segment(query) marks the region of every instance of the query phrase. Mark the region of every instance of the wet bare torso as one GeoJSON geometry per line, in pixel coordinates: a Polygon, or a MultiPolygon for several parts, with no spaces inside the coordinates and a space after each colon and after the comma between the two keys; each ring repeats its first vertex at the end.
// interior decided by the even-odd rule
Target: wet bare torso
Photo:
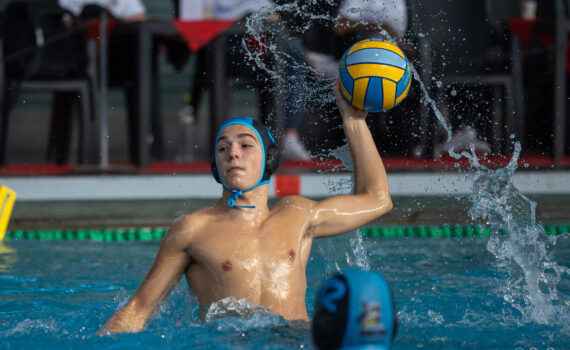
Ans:
{"type": "Polygon", "coordinates": [[[229,215],[213,207],[199,211],[184,219],[189,227],[188,233],[191,237],[187,251],[191,258],[191,262],[186,272],[188,284],[198,297],[202,313],[211,303],[227,297],[246,298],[252,302],[267,308],[289,320],[301,319],[308,320],[305,302],[306,284],[305,270],[310,252],[312,240],[308,234],[309,213],[298,205],[299,201],[284,199],[263,218],[257,222],[247,221],[238,216],[229,215]]]}

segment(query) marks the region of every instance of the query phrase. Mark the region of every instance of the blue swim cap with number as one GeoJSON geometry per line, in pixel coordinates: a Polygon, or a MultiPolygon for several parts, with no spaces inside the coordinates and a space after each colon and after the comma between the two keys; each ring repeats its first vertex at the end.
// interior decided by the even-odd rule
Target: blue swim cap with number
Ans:
{"type": "Polygon", "coordinates": [[[325,281],[317,293],[312,329],[313,342],[317,349],[377,349],[386,350],[391,348],[398,324],[396,316],[393,295],[389,286],[382,276],[376,272],[360,270],[348,270],[325,281]]]}

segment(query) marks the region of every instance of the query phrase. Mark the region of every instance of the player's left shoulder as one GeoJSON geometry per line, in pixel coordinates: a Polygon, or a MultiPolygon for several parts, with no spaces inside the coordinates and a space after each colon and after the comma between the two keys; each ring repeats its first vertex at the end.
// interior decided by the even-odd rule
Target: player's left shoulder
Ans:
{"type": "Polygon", "coordinates": [[[288,237],[298,237],[293,239],[298,241],[299,237],[310,237],[307,231],[309,229],[314,218],[314,213],[313,208],[315,201],[301,196],[288,196],[283,198],[271,209],[271,213],[266,223],[266,228],[270,228],[275,229],[288,237]]]}
{"type": "Polygon", "coordinates": [[[290,208],[293,209],[307,210],[311,210],[316,202],[303,196],[291,195],[283,198],[278,202],[272,210],[281,210],[290,208]]]}

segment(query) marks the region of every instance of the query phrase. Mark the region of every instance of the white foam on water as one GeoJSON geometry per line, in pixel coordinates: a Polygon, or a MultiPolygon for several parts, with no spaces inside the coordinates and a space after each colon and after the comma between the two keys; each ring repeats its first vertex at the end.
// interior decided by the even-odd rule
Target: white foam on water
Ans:
{"type": "Polygon", "coordinates": [[[217,330],[224,331],[242,331],[267,327],[272,327],[278,325],[286,325],[287,321],[282,317],[273,313],[270,309],[263,307],[251,302],[247,298],[238,299],[234,297],[227,297],[211,304],[204,320],[214,324],[217,330]]]}
{"type": "Polygon", "coordinates": [[[446,322],[445,318],[441,314],[430,309],[423,311],[418,311],[415,309],[409,310],[405,305],[402,310],[398,311],[398,318],[400,322],[404,323],[409,327],[430,327],[434,325],[441,325],[446,322]]]}
{"type": "Polygon", "coordinates": [[[52,318],[47,319],[26,319],[22,321],[17,322],[10,327],[9,327],[4,331],[0,332],[0,337],[7,337],[15,335],[23,335],[40,332],[45,333],[53,334],[59,332],[61,327],[59,323],[52,318]]]}

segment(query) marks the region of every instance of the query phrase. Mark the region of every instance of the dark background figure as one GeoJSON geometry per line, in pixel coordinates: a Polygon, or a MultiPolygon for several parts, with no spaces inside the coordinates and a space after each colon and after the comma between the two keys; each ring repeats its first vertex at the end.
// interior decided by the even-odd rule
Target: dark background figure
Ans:
{"type": "MultiPolygon", "coordinates": [[[[372,2],[364,0],[342,0],[338,10],[339,22],[334,28],[334,54],[337,59],[341,57],[348,48],[358,41],[372,37],[384,38],[397,44],[403,51],[409,60],[413,62],[416,55],[414,46],[410,43],[413,39],[408,36],[410,26],[408,5],[406,0],[385,0],[372,2]]],[[[392,110],[380,113],[375,113],[369,120],[370,127],[376,137],[377,146],[387,154],[399,156],[409,156],[414,145],[418,142],[417,138],[419,125],[418,105],[419,101],[417,89],[410,89],[409,94],[401,104],[392,110]]]]}
{"type": "MultiPolygon", "coordinates": [[[[338,70],[338,61],[347,49],[358,41],[369,38],[388,38],[381,30],[385,30],[412,60],[415,56],[415,50],[408,36],[408,9],[405,0],[390,0],[373,2],[356,0],[318,2],[318,4],[307,1],[301,1],[299,6],[311,14],[310,28],[301,33],[303,44],[310,53],[319,53],[319,62],[311,65],[317,69],[325,71],[338,70]]],[[[409,155],[411,149],[417,142],[419,116],[414,111],[419,99],[417,93],[412,88],[409,95],[395,110],[381,113],[367,119],[380,151],[383,155],[409,155]]],[[[334,120],[335,114],[326,112],[334,110],[334,105],[321,106],[321,101],[314,96],[310,99],[315,103],[307,108],[311,110],[319,110],[319,116],[311,119],[316,125],[307,136],[313,152],[322,154],[322,150],[331,150],[343,144],[342,131],[333,126],[339,123],[334,120]]],[[[310,85],[322,87],[313,90],[326,92],[326,86],[331,80],[322,80],[313,76],[310,85]]],[[[293,19],[288,19],[294,27],[300,24],[293,19]]]]}
{"type": "MultiPolygon", "coordinates": [[[[539,37],[553,37],[555,29],[553,25],[556,17],[554,8],[555,0],[550,1],[537,1],[536,18],[536,23],[531,34],[526,47],[522,50],[523,60],[526,116],[525,123],[527,130],[527,151],[534,154],[549,155],[549,149],[551,148],[553,135],[554,111],[553,99],[554,93],[553,89],[555,58],[555,51],[544,43],[539,37]]],[[[566,140],[570,135],[570,125],[567,118],[566,140]]],[[[567,141],[566,154],[570,154],[570,145],[567,141]]],[[[570,106],[567,102],[567,114],[570,106]]],[[[567,83],[567,92],[570,87],[567,83]]],[[[566,73],[568,77],[568,69],[566,73]]]]}
{"type": "MultiPolygon", "coordinates": [[[[81,20],[85,22],[101,18],[102,14],[106,14],[108,19],[116,20],[117,24],[110,33],[108,43],[108,65],[109,87],[124,89],[128,120],[128,143],[130,159],[133,163],[138,163],[138,131],[142,126],[138,122],[138,98],[135,87],[138,83],[137,62],[138,29],[135,22],[143,21],[147,18],[146,9],[141,0],[59,0],[59,4],[73,13],[81,20]]],[[[160,159],[162,155],[162,130],[159,110],[154,109],[150,126],[152,139],[147,140],[151,148],[151,155],[156,159],[160,159]]],[[[157,60],[157,46],[154,42],[152,59],[157,60]]],[[[156,96],[159,91],[154,91],[156,96]]],[[[156,67],[156,63],[151,66],[156,67]]]]}
{"type": "MultiPolygon", "coordinates": [[[[440,4],[447,12],[456,13],[460,10],[470,16],[451,16],[426,18],[426,25],[435,29],[428,33],[434,52],[432,63],[435,80],[439,83],[432,89],[453,131],[452,139],[448,142],[446,134],[440,133],[434,151],[435,158],[444,155],[449,147],[453,146],[456,152],[467,151],[470,143],[474,144],[477,154],[488,154],[491,150],[490,144],[493,137],[493,120],[499,117],[505,118],[506,111],[497,111],[494,102],[496,93],[500,94],[498,98],[504,102],[508,98],[503,90],[497,91],[495,87],[489,85],[482,79],[480,84],[463,85],[459,83],[449,83],[445,81],[455,76],[466,77],[480,77],[491,74],[508,74],[512,69],[508,36],[500,36],[490,25],[485,2],[471,0],[460,3],[423,4],[427,11],[438,11],[440,4]]],[[[501,151],[501,147],[495,147],[495,151],[501,151]]]]}
{"type": "MultiPolygon", "coordinates": [[[[238,76],[241,80],[246,82],[254,87],[259,97],[259,103],[261,119],[264,121],[268,119],[271,112],[272,106],[270,102],[271,98],[268,86],[264,86],[263,82],[268,80],[268,76],[263,76],[261,70],[259,73],[252,65],[247,63],[245,59],[246,55],[241,44],[247,34],[233,34],[227,36],[226,41],[227,52],[225,61],[227,62],[226,75],[234,77],[238,76]]],[[[195,119],[202,100],[202,97],[209,84],[212,75],[209,69],[208,61],[211,50],[211,43],[205,46],[197,52],[194,70],[190,84],[188,105],[180,110],[180,117],[191,121],[191,123],[196,123],[195,119]]],[[[252,12],[248,5],[241,8],[236,8],[237,3],[233,4],[229,4],[228,11],[222,14],[217,14],[215,10],[216,6],[216,1],[210,1],[202,8],[196,6],[196,11],[204,11],[204,13],[192,13],[192,16],[198,19],[233,19],[239,22],[243,23],[246,16],[252,12]]],[[[175,18],[182,18],[180,0],[173,0],[175,18]]],[[[248,43],[255,45],[254,41],[250,39],[248,43]]]]}
{"type": "MultiPolygon", "coordinates": [[[[302,100],[306,90],[305,73],[302,67],[305,61],[305,53],[304,49],[298,40],[287,33],[282,36],[277,33],[263,30],[260,37],[254,37],[248,33],[244,33],[229,35],[226,40],[228,65],[227,74],[253,86],[258,93],[261,119],[275,126],[284,128],[277,133],[283,135],[281,144],[284,160],[309,160],[310,156],[299,137],[299,131],[304,115],[304,104],[302,100]],[[273,80],[266,70],[258,68],[248,57],[252,53],[263,61],[263,64],[275,70],[275,63],[272,56],[268,51],[268,47],[278,42],[279,40],[279,50],[292,61],[285,64],[285,72],[283,120],[270,120],[277,115],[275,102],[277,91],[273,80]]],[[[274,7],[274,3],[268,0],[259,0],[227,1],[213,0],[207,3],[209,11],[205,16],[214,19],[232,19],[243,25],[247,22],[252,13],[263,11],[262,18],[256,18],[255,21],[276,22],[281,22],[279,15],[271,12],[274,7]]],[[[201,99],[209,78],[207,60],[209,48],[208,45],[197,53],[196,67],[191,84],[189,105],[181,110],[181,117],[193,120],[199,107],[201,99]]],[[[178,0],[174,0],[177,16],[179,16],[180,5],[178,0]]]]}
{"type": "MultiPolygon", "coordinates": [[[[84,29],[75,23],[67,23],[67,19],[71,18],[71,13],[59,7],[56,0],[45,0],[39,1],[27,0],[25,1],[11,1],[6,7],[2,15],[2,46],[4,61],[2,61],[5,81],[3,87],[2,126],[3,133],[8,132],[8,121],[10,111],[20,97],[19,81],[27,80],[38,80],[43,81],[85,79],[87,62],[84,29]],[[39,38],[38,33],[43,34],[39,38]]],[[[55,160],[58,165],[68,162],[74,112],[79,104],[76,92],[53,92],[53,97],[49,143],[47,149],[47,158],[55,160]]],[[[7,135],[2,135],[0,146],[0,165],[4,162],[7,135]]]]}
{"type": "MultiPolygon", "coordinates": [[[[456,134],[464,133],[466,139],[489,144],[492,154],[506,154],[501,143],[511,140],[504,125],[506,98],[501,87],[448,84],[445,78],[462,74],[478,77],[496,74],[510,74],[510,46],[512,35],[508,19],[520,17],[520,0],[455,1],[441,0],[426,1],[407,0],[408,26],[401,44],[439,108],[456,134]],[[430,73],[422,77],[427,62],[431,65],[430,73]],[[427,49],[418,42],[422,39],[431,44],[427,49]],[[429,57],[425,62],[421,55],[429,57]]],[[[553,91],[555,49],[546,39],[553,39],[554,5],[563,1],[537,1],[536,21],[528,42],[521,50],[524,74],[524,124],[527,130],[522,136],[524,154],[550,155],[553,138],[553,91]]],[[[445,134],[434,117],[423,118],[418,111],[425,106],[418,84],[414,81],[408,97],[397,108],[369,119],[377,143],[384,155],[395,156],[421,155],[429,159],[434,153],[416,146],[426,134],[434,146],[445,152],[445,134]]],[[[329,66],[334,66],[345,49],[359,39],[376,33],[357,30],[346,35],[335,33],[335,19],[346,2],[334,0],[319,2],[301,0],[294,3],[301,12],[287,13],[277,8],[278,15],[291,36],[302,40],[301,49],[295,53],[299,60],[316,52],[327,58],[329,66]]],[[[61,165],[69,161],[69,144],[72,132],[72,116],[78,101],[74,93],[56,93],[53,104],[55,120],[52,124],[48,150],[51,158],[61,165]]],[[[174,152],[172,143],[165,143],[166,156],[160,156],[155,149],[162,145],[160,127],[165,126],[165,135],[174,135],[177,113],[180,107],[180,85],[189,83],[186,74],[176,75],[176,71],[161,69],[165,77],[160,87],[162,95],[169,101],[163,120],[152,119],[155,124],[153,156],[158,160],[172,160],[174,152]]],[[[32,52],[41,52],[48,67],[30,70],[30,76],[49,75],[62,68],[81,79],[85,71],[84,33],[77,36],[77,51],[68,40],[62,46],[48,45],[32,52]],[[75,73],[71,72],[75,63],[79,66],[75,73]]],[[[327,151],[343,144],[342,134],[333,118],[323,112],[322,116],[312,113],[296,127],[313,154],[326,155],[327,151]]],[[[246,62],[242,51],[233,51],[228,54],[228,70],[240,78],[240,86],[232,86],[243,91],[259,87],[269,95],[272,90],[272,79],[266,80],[262,69],[246,62]]],[[[124,103],[129,111],[129,124],[124,131],[121,118],[111,118],[114,147],[113,157],[123,162],[128,158],[124,152],[124,134],[131,133],[128,144],[131,160],[135,158],[136,110],[137,103],[124,103]]],[[[127,78],[136,79],[132,55],[135,49],[120,50],[130,44],[113,46],[112,52],[120,52],[110,62],[114,86],[125,88],[133,85],[127,78]],[[120,61],[128,62],[128,69],[114,69],[126,63],[114,64],[120,61]]],[[[330,91],[330,80],[308,74],[309,86],[325,87],[310,92],[305,110],[325,110],[319,98],[330,91]]],[[[26,29],[16,31],[18,35],[4,36],[5,54],[19,49],[18,45],[26,46],[26,40],[35,42],[34,23],[26,29]]],[[[43,154],[39,156],[25,150],[35,148],[28,142],[25,147],[12,148],[10,157],[22,162],[44,161],[43,154]]],[[[192,102],[196,107],[210,73],[198,68],[194,85],[198,93],[192,93],[192,102]]],[[[183,44],[179,53],[169,50],[167,58],[180,70],[189,51],[183,44]]],[[[171,6],[148,2],[153,16],[165,18],[172,14],[171,6]]],[[[241,109],[256,116],[257,100],[247,91],[247,97],[239,101],[241,109]]],[[[20,95],[27,98],[22,110],[31,109],[41,110],[46,97],[28,99],[25,91],[20,95]]],[[[6,14],[2,17],[5,32],[14,32],[19,17],[6,14]]],[[[8,63],[7,78],[13,82],[21,79],[14,61],[8,63]]],[[[21,0],[4,3],[33,3],[58,5],[56,0],[21,0]]],[[[274,110],[265,101],[272,101],[270,95],[261,102],[262,116],[274,110]]],[[[12,140],[25,133],[18,123],[14,123],[12,140]]],[[[112,115],[123,113],[123,100],[119,98],[112,115]]],[[[201,137],[193,137],[192,142],[202,148],[204,141],[201,137]]],[[[230,44],[243,50],[240,39],[230,44]]],[[[60,17],[57,31],[65,30],[60,17]]],[[[276,0],[278,6],[291,2],[276,0]]],[[[41,121],[34,127],[45,129],[41,121]]],[[[82,16],[90,18],[87,10],[87,6],[82,16]]],[[[59,8],[60,13],[74,14],[59,8]]],[[[17,98],[12,95],[11,102],[18,102],[17,98]]],[[[136,47],[136,40],[131,40],[132,47],[136,47]]],[[[114,102],[118,95],[111,92],[114,102]]],[[[290,108],[291,103],[285,103],[284,108],[290,108]]],[[[29,60],[32,54],[21,57],[29,60]]],[[[127,101],[137,96],[127,96],[127,101]]],[[[32,6],[35,11],[41,6],[32,6]]],[[[268,35],[267,40],[275,39],[268,35]]]]}

